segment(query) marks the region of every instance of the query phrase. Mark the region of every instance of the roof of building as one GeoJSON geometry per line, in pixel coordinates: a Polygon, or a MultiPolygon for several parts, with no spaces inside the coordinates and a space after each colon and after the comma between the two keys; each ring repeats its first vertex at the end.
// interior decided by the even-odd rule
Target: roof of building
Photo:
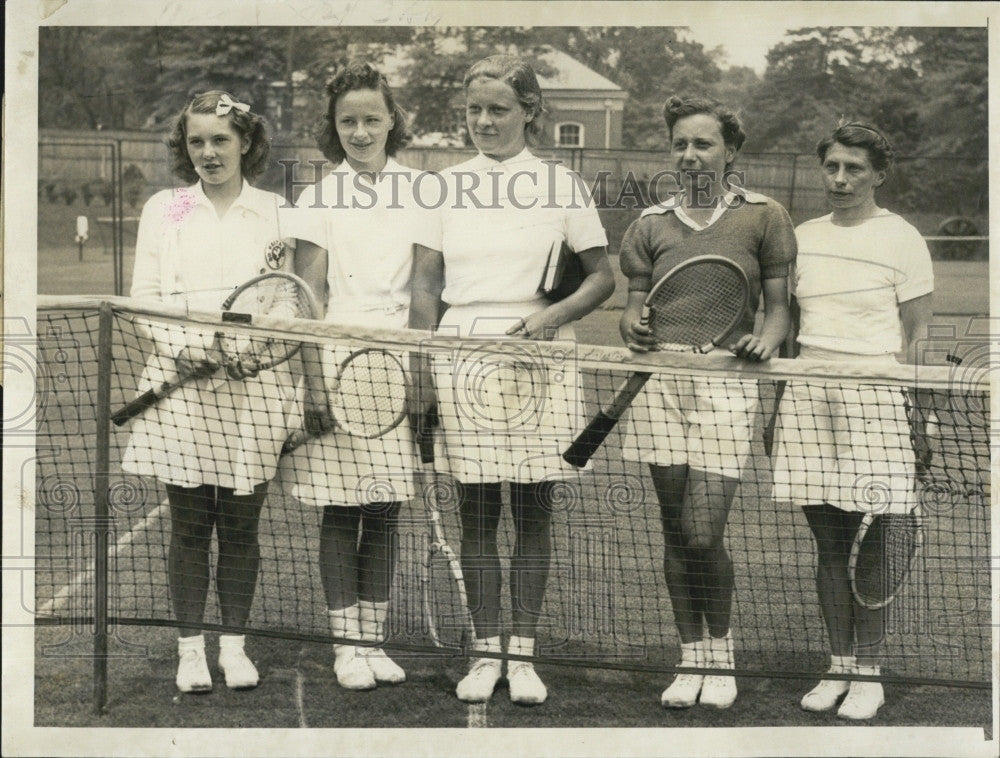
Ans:
{"type": "Polygon", "coordinates": [[[621,91],[621,87],[599,74],[569,55],[555,48],[549,48],[548,51],[538,56],[554,70],[554,74],[545,76],[538,75],[539,83],[544,91],[556,89],[575,90],[582,90],[621,91]]]}

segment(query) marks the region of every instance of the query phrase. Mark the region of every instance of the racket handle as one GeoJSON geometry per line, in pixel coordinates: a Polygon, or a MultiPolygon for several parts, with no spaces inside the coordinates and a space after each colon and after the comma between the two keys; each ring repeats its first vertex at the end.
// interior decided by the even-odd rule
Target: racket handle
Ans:
{"type": "Polygon", "coordinates": [[[436,406],[431,406],[425,413],[422,418],[416,435],[421,461],[425,465],[433,463],[435,458],[434,451],[434,429],[438,424],[438,418],[436,406]]]}
{"type": "Polygon", "coordinates": [[[165,385],[158,389],[151,389],[142,394],[114,413],[111,417],[111,421],[117,426],[122,426],[129,421],[155,405],[162,396],[164,387],[169,385],[165,385]]]}
{"type": "Polygon", "coordinates": [[[578,468],[585,466],[616,425],[618,421],[653,374],[646,372],[636,372],[629,377],[619,389],[613,401],[596,415],[563,454],[564,460],[578,468]]]}

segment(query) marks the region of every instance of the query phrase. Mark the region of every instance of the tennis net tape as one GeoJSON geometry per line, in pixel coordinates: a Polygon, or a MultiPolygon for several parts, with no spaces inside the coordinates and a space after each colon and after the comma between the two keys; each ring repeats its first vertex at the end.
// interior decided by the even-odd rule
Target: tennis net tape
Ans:
{"type": "MultiPolygon", "coordinates": [[[[816,674],[828,665],[829,643],[816,592],[816,545],[801,507],[774,495],[784,491],[811,501],[853,503],[858,511],[883,512],[919,507],[924,535],[907,581],[885,610],[879,655],[887,678],[988,687],[991,669],[989,345],[971,344],[957,360],[954,340],[927,344],[942,365],[915,367],[777,360],[758,368],[721,355],[633,354],[623,349],[577,344],[454,338],[448,335],[342,327],[331,323],[258,319],[254,326],[223,323],[219,315],[150,308],[129,300],[41,298],[38,311],[35,486],[36,612],[41,624],[84,624],[95,619],[95,529],[109,530],[107,601],[111,625],[176,625],[167,578],[172,526],[163,478],[182,484],[207,466],[239,490],[248,481],[271,478],[257,533],[261,560],[249,620],[235,631],[318,641],[333,639],[320,566],[322,505],[400,502],[386,644],[397,655],[458,654],[470,640],[453,572],[439,553],[429,560],[428,504],[435,504],[446,542],[459,555],[463,544],[458,502],[480,481],[544,481],[551,515],[551,561],[533,656],[543,661],[668,671],[677,666],[680,641],[664,573],[664,528],[682,545],[706,532],[658,504],[649,468],[682,462],[738,481],[723,540],[733,563],[732,627],[737,671],[773,676],[816,674]],[[438,390],[435,472],[419,463],[407,419],[379,438],[341,432],[272,460],[302,424],[302,378],[310,355],[321,355],[328,389],[347,355],[374,347],[399,356],[411,382],[410,354],[431,356],[438,390]],[[254,378],[231,380],[222,373],[192,382],[121,428],[108,423],[109,415],[166,375],[152,370],[157,352],[173,354],[220,329],[271,334],[320,346],[254,378]],[[634,371],[649,372],[652,378],[587,466],[579,471],[561,461],[568,427],[579,430],[634,371]],[[781,389],[797,412],[780,414],[771,456],[767,453],[771,412],[781,389]],[[840,461],[840,480],[831,479],[811,456],[819,451],[840,461]],[[832,429],[846,433],[851,447],[831,450],[828,435],[832,429]],[[99,339],[102,303],[112,326],[106,345],[99,339]],[[102,380],[99,362],[110,351],[110,372],[102,380]],[[108,472],[98,471],[105,439],[108,472]],[[247,445],[247,431],[268,436],[247,445]],[[911,434],[915,408],[923,423],[911,434]]],[[[515,548],[511,510],[504,505],[498,529],[503,628],[510,629],[510,557],[515,548]]],[[[405,386],[382,387],[388,373],[373,371],[370,381],[350,384],[359,408],[376,395],[406,396],[405,386]]],[[[206,628],[225,629],[216,600],[217,539],[212,540],[206,628]]],[[[725,601],[707,587],[705,603],[725,601]]],[[[509,482],[500,491],[505,503],[513,496],[509,482]]]]}

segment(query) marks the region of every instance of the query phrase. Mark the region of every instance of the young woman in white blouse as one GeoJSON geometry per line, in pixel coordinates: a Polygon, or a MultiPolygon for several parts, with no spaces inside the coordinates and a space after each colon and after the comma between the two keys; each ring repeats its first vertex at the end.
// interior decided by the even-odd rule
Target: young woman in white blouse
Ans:
{"type": "MultiPolygon", "coordinates": [[[[819,142],[817,149],[831,214],[805,222],[796,229],[799,252],[791,285],[798,311],[797,336],[798,358],[894,366],[899,352],[910,362],[919,362],[919,339],[925,338],[932,313],[933,269],[927,245],[918,231],[896,214],[879,207],[874,196],[892,166],[893,150],[885,136],[872,124],[849,122],[819,142]]],[[[907,512],[916,505],[915,466],[902,394],[898,388],[875,385],[845,385],[790,382],[782,397],[774,460],[774,498],[801,505],[817,543],[817,592],[831,647],[831,673],[854,673],[871,676],[879,674],[879,651],[885,632],[885,609],[871,610],[854,602],[847,566],[853,539],[866,512],[907,512]]],[[[824,712],[839,705],[838,716],[854,720],[871,719],[885,700],[880,682],[825,679],[802,698],[802,709],[824,712]]]]}
{"type": "MultiPolygon", "coordinates": [[[[542,95],[533,69],[515,56],[496,55],[474,63],[464,78],[467,126],[479,155],[442,173],[447,190],[441,209],[441,242],[438,248],[417,250],[410,326],[423,329],[436,327],[447,336],[527,340],[573,339],[571,322],[589,313],[611,294],[614,284],[606,253],[607,240],[596,211],[578,178],[562,166],[536,159],[526,145],[541,133],[542,95]],[[574,294],[554,304],[543,298],[540,288],[550,246],[562,239],[581,261],[587,276],[574,294]]],[[[526,400],[505,394],[516,380],[511,363],[483,357],[473,345],[455,355],[434,360],[434,380],[445,455],[435,464],[460,482],[461,559],[476,635],[475,650],[502,653],[500,615],[501,569],[496,535],[502,510],[501,485],[509,481],[515,534],[510,577],[513,630],[506,649],[510,655],[532,656],[542,608],[551,554],[550,533],[551,496],[554,483],[579,475],[559,457],[580,425],[582,390],[577,372],[570,367],[546,367],[540,358],[527,368],[544,379],[524,409],[504,406],[526,400]]],[[[503,669],[499,658],[474,658],[467,676],[456,685],[458,698],[479,703],[490,698],[503,669]]],[[[544,702],[548,692],[529,661],[509,661],[507,671],[511,700],[523,705],[544,702]]]]}
{"type": "MultiPolygon", "coordinates": [[[[436,245],[437,225],[433,213],[416,205],[412,191],[416,172],[401,165],[392,158],[408,139],[407,121],[384,76],[368,64],[357,61],[339,70],[328,86],[328,106],[319,140],[320,147],[335,167],[329,175],[302,193],[288,218],[288,235],[296,239],[296,269],[318,294],[328,321],[365,327],[404,328],[408,324],[413,244],[436,245]]],[[[282,460],[282,480],[300,502],[323,509],[320,543],[320,567],[332,632],[337,637],[369,642],[385,641],[390,583],[394,571],[398,514],[401,502],[414,498],[413,475],[416,465],[413,436],[407,421],[378,439],[361,439],[337,428],[327,405],[327,394],[339,364],[351,350],[323,348],[320,361],[306,348],[305,426],[318,435],[282,460]]],[[[378,647],[336,644],[334,670],[339,685],[359,691],[405,680],[405,672],[378,647]]]]}
{"type": "MultiPolygon", "coordinates": [[[[287,431],[285,413],[293,396],[287,375],[279,370],[241,377],[239,369],[222,369],[212,333],[160,324],[146,324],[144,330],[154,347],[140,390],[194,371],[202,374],[150,409],[134,423],[122,466],[128,472],[156,477],[166,485],[171,523],[168,576],[173,613],[181,624],[176,685],[186,693],[212,689],[201,625],[209,584],[209,549],[214,528],[218,538],[216,581],[222,625],[245,627],[253,600],[259,565],[257,530],[260,511],[287,431]]],[[[234,288],[262,272],[291,267],[278,218],[281,197],[250,185],[265,169],[270,146],[262,119],[226,92],[212,91],[195,96],[181,112],[169,142],[175,173],[191,186],[158,192],[145,204],[140,219],[131,297],[215,311],[234,288]]],[[[256,687],[259,674],[245,653],[243,635],[222,634],[218,663],[230,688],[256,687]]]]}

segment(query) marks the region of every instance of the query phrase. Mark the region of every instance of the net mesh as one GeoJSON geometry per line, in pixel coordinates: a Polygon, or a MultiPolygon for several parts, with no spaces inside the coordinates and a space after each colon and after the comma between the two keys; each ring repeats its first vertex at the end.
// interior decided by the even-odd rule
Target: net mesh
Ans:
{"type": "MultiPolygon", "coordinates": [[[[647,356],[623,367],[624,350],[519,343],[503,348],[441,340],[434,344],[435,360],[463,366],[470,355],[492,356],[501,367],[533,353],[548,383],[530,382],[539,407],[566,401],[550,389],[565,375],[582,379],[580,424],[611,399],[620,382],[639,366],[688,412],[706,396],[693,394],[699,384],[723,402],[708,410],[697,440],[705,461],[746,450],[723,540],[733,565],[732,624],[737,670],[780,676],[823,671],[828,663],[828,638],[815,591],[816,545],[801,508],[775,499],[777,460],[786,453],[792,475],[809,473],[808,437],[834,420],[782,415],[773,459],[765,453],[762,434],[775,400],[776,379],[789,380],[783,403],[795,402],[794,386],[817,390],[842,402],[843,417],[862,422],[856,444],[880,445],[881,455],[903,466],[889,479],[855,468],[850,496],[870,508],[889,507],[900,480],[923,507],[923,543],[908,580],[886,612],[879,652],[885,677],[987,687],[991,669],[988,397],[972,366],[922,391],[937,416],[929,465],[919,478],[906,474],[913,456],[906,428],[891,430],[904,415],[899,372],[880,378],[780,361],[783,372],[726,371],[712,356],[647,356]],[[743,436],[734,415],[741,406],[750,421],[743,436]]],[[[665,539],[690,538],[700,528],[661,511],[648,464],[649,448],[676,449],[684,431],[648,387],[583,472],[564,477],[544,473],[528,479],[542,483],[551,526],[551,560],[537,627],[536,658],[595,665],[670,671],[679,661],[678,614],[664,579],[665,539]]],[[[369,562],[369,585],[389,584],[387,646],[398,651],[432,651],[426,607],[431,607],[441,643],[457,647],[467,640],[467,623],[450,564],[439,551],[429,558],[428,506],[435,505],[446,541],[456,553],[475,541],[469,523],[461,524],[459,503],[471,486],[454,478],[458,458],[468,470],[500,464],[473,419],[466,418],[461,453],[444,449],[445,433],[436,433],[437,472],[419,462],[404,422],[391,434],[374,441],[343,440],[296,448],[295,467],[353,473],[357,501],[367,501],[375,529],[394,519],[379,516],[379,504],[398,503],[398,534],[389,538],[395,563],[369,562]]],[[[40,623],[65,623],[94,617],[95,441],[98,437],[98,308],[53,303],[38,310],[39,379],[36,474],[36,604],[40,623]]],[[[232,557],[220,554],[221,521],[207,547],[210,586],[205,625],[307,639],[333,639],[329,616],[330,587],[324,585],[323,542],[331,538],[320,495],[301,488],[301,473],[283,465],[270,484],[256,530],[260,558],[255,587],[243,579],[250,611],[246,624],[224,623],[217,600],[219,568],[232,557]]],[[[142,459],[146,469],[165,466],[160,449],[141,450],[136,423],[110,432],[109,510],[111,516],[109,606],[113,622],[176,625],[167,578],[173,525],[162,479],[128,472],[125,458],[142,459]]],[[[221,443],[243,452],[215,465],[222,474],[267,472],[261,440],[248,447],[246,432],[266,427],[275,452],[302,421],[295,387],[303,371],[302,350],[284,369],[246,381],[277,386],[284,394],[260,396],[282,411],[262,425],[254,396],[201,388],[161,416],[162,449],[192,444],[195,457],[221,443]],[[171,429],[168,422],[192,409],[234,426],[211,445],[212,430],[171,429]],[[199,405],[208,397],[234,404],[209,414],[199,405]]],[[[502,626],[510,629],[512,588],[523,595],[545,565],[527,544],[516,545],[511,500],[532,535],[531,489],[507,484],[482,490],[483,498],[499,497],[497,532],[502,626]],[[519,587],[511,588],[511,565],[519,566],[519,587]]],[[[127,304],[115,303],[109,410],[134,398],[154,351],[138,316],[127,304]]],[[[309,334],[323,352],[378,347],[398,353],[429,349],[410,333],[345,332],[319,323],[309,334]]],[[[163,319],[176,338],[225,326],[163,319]]],[[[441,403],[441,425],[472,404],[441,403]]],[[[498,392],[515,380],[509,376],[495,384],[483,379],[487,391],[498,392]]],[[[464,565],[467,584],[478,556],[466,555],[464,565]]]]}

